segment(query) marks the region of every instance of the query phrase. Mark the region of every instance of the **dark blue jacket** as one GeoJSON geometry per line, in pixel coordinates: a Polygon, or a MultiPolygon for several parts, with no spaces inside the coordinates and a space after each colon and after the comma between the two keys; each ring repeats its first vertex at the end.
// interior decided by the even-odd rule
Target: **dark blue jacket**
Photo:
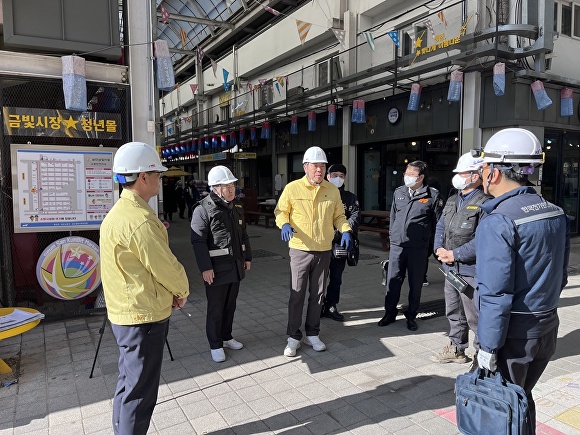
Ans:
{"type": "Polygon", "coordinates": [[[569,221],[562,209],[546,201],[531,187],[519,187],[485,203],[482,207],[489,215],[482,220],[476,231],[477,281],[479,293],[479,310],[478,333],[481,349],[487,352],[495,353],[504,345],[506,337],[521,339],[538,338],[558,327],[558,318],[556,310],[561,291],[567,283],[567,270],[569,254],[569,221]]]}
{"type": "Polygon", "coordinates": [[[441,214],[443,206],[443,201],[440,197],[438,190],[424,185],[418,189],[412,199],[409,195],[409,188],[402,186],[395,190],[390,214],[389,233],[391,244],[403,247],[429,247],[431,240],[435,233],[436,224],[441,214]]]}

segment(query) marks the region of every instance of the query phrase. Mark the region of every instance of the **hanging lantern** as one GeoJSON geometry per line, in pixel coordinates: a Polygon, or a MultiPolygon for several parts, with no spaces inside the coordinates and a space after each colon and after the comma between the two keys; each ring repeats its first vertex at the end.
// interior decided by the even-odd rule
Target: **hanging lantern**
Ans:
{"type": "Polygon", "coordinates": [[[574,112],[573,103],[573,91],[570,87],[566,87],[561,90],[560,95],[561,104],[560,111],[560,116],[565,117],[572,116],[574,112]]]}
{"type": "Polygon", "coordinates": [[[299,134],[298,133],[298,116],[292,116],[291,119],[290,134],[295,135],[299,134]]]}
{"type": "Polygon", "coordinates": [[[225,133],[220,134],[221,148],[227,148],[227,137],[225,133]]]}
{"type": "Polygon", "coordinates": [[[186,151],[186,144],[185,142],[181,142],[179,146],[179,150],[180,154],[184,154],[186,151]]]}
{"type": "Polygon", "coordinates": [[[218,148],[218,144],[217,137],[216,135],[213,135],[211,139],[211,147],[212,149],[216,149],[218,148]]]}
{"type": "Polygon", "coordinates": [[[191,143],[191,152],[194,153],[196,152],[196,148],[197,140],[195,139],[193,139],[191,143]]]}
{"type": "Polygon", "coordinates": [[[262,124],[261,135],[261,139],[270,139],[271,137],[271,122],[267,121],[266,121],[262,124]]]}
{"type": "Polygon", "coordinates": [[[457,102],[461,100],[463,80],[463,72],[459,71],[454,71],[451,73],[451,77],[448,92],[447,101],[453,101],[457,102]]]}
{"type": "Polygon", "coordinates": [[[336,105],[334,104],[330,104],[328,107],[328,126],[335,126],[336,124],[336,105]]]}
{"type": "Polygon", "coordinates": [[[360,99],[353,101],[353,109],[355,105],[354,103],[356,103],[356,110],[357,111],[353,110],[355,118],[355,123],[363,123],[363,125],[366,121],[365,106],[365,101],[361,99],[360,99]]]}
{"type": "Polygon", "coordinates": [[[313,132],[316,131],[316,112],[314,111],[309,111],[307,116],[308,120],[308,130],[309,132],[313,132]]]}
{"type": "Polygon", "coordinates": [[[205,137],[204,140],[204,148],[209,149],[210,147],[210,139],[209,137],[205,137]]]}
{"type": "Polygon", "coordinates": [[[543,110],[550,106],[552,103],[551,99],[548,96],[543,84],[540,80],[536,80],[535,82],[531,83],[530,87],[531,86],[538,110],[543,110]]]}
{"type": "Polygon", "coordinates": [[[411,87],[411,90],[407,110],[412,111],[418,111],[420,98],[422,87],[421,85],[417,83],[413,83],[411,87]]]}
{"type": "Polygon", "coordinates": [[[229,137],[230,137],[230,141],[229,146],[232,147],[236,146],[237,145],[236,140],[236,136],[235,132],[230,132],[229,137]]]}
{"type": "Polygon", "coordinates": [[[496,96],[500,96],[504,95],[505,91],[505,63],[498,62],[494,65],[493,70],[493,84],[494,92],[496,96]]]}
{"type": "Polygon", "coordinates": [[[239,136],[240,144],[242,144],[246,139],[246,132],[245,128],[240,128],[239,132],[239,136]]]}
{"type": "Polygon", "coordinates": [[[172,154],[175,155],[179,154],[180,149],[178,144],[173,147],[173,151],[172,154]]]}
{"type": "Polygon", "coordinates": [[[86,78],[85,59],[79,56],[72,55],[61,57],[63,89],[66,110],[77,111],[87,111],[87,95],[86,78]]]}
{"type": "Polygon", "coordinates": [[[257,139],[257,131],[255,126],[252,126],[250,129],[250,140],[251,142],[255,142],[257,139]]]}

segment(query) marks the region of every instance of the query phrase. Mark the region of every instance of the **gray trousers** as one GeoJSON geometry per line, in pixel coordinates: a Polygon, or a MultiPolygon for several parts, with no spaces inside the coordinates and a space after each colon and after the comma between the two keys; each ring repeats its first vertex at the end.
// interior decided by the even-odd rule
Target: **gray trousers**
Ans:
{"type": "Polygon", "coordinates": [[[300,329],[302,321],[304,303],[307,289],[309,293],[308,298],[305,331],[307,336],[318,336],[320,329],[320,318],[326,284],[328,278],[331,255],[331,251],[305,251],[289,248],[291,275],[291,285],[288,309],[288,320],[287,333],[292,339],[301,340],[303,335],[300,329]]]}
{"type": "Polygon", "coordinates": [[[478,292],[474,287],[474,277],[461,276],[468,282],[470,286],[463,294],[454,289],[445,279],[444,294],[446,309],[446,316],[449,322],[450,327],[449,336],[451,342],[459,349],[466,350],[469,346],[469,328],[475,333],[474,344],[475,351],[479,351],[479,342],[477,334],[478,316],[478,311],[473,301],[478,297],[478,292]]]}

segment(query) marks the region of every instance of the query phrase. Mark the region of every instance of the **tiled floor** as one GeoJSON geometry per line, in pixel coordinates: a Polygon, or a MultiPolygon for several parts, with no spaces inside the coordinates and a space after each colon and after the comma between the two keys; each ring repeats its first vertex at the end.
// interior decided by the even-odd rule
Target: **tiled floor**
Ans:
{"type": "MultiPolygon", "coordinates": [[[[168,341],[175,360],[171,361],[166,350],[158,401],[150,429],[151,434],[254,434],[259,433],[310,434],[344,433],[361,434],[456,434],[454,406],[454,378],[469,366],[432,363],[428,358],[446,344],[447,320],[440,315],[443,279],[433,259],[429,273],[430,286],[423,289],[424,310],[418,322],[420,330],[411,334],[402,320],[383,328],[375,326],[383,313],[384,290],[381,286],[380,260],[386,258],[377,235],[361,234],[364,258],[357,267],[347,267],[339,307],[346,317],[345,323],[322,319],[321,337],[328,346],[327,351],[318,353],[305,345],[300,348],[296,358],[284,358],[289,276],[288,252],[276,229],[250,226],[251,244],[258,253],[240,292],[233,336],[245,344],[241,351],[226,350],[227,361],[218,365],[211,360],[205,333],[205,297],[188,238],[187,221],[174,221],[169,231],[172,247],[189,272],[191,291],[188,305],[171,317],[168,341]]],[[[0,389],[0,434],[111,434],[111,402],[117,375],[117,350],[109,326],[105,329],[93,379],[88,379],[104,316],[97,314],[93,316],[46,323],[23,335],[0,342],[0,356],[12,362],[18,373],[17,383],[0,389]]],[[[563,292],[558,350],[535,390],[538,412],[538,434],[580,433],[580,319],[577,314],[580,301],[580,277],[571,276],[569,287],[563,292]]],[[[580,264],[580,249],[575,249],[572,264],[580,264]]]]}

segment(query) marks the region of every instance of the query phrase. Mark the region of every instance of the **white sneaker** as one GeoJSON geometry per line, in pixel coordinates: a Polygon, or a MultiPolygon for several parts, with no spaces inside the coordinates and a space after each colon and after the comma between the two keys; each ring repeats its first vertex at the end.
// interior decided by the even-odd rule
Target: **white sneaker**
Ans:
{"type": "Polygon", "coordinates": [[[326,350],[326,345],[320,340],[319,336],[306,336],[304,339],[304,343],[309,346],[312,346],[313,350],[318,351],[318,352],[326,350]]]}
{"type": "Polygon", "coordinates": [[[218,348],[220,349],[211,349],[211,355],[214,362],[224,362],[226,358],[225,353],[223,348],[218,348]]]}
{"type": "Polygon", "coordinates": [[[223,347],[235,350],[238,350],[243,348],[243,344],[240,342],[232,338],[232,339],[225,341],[223,341],[223,347]]]}
{"type": "Polygon", "coordinates": [[[287,346],[286,346],[284,351],[284,355],[288,357],[294,357],[296,354],[296,350],[300,348],[301,344],[300,340],[292,339],[294,338],[289,337],[287,342],[287,346]]]}

